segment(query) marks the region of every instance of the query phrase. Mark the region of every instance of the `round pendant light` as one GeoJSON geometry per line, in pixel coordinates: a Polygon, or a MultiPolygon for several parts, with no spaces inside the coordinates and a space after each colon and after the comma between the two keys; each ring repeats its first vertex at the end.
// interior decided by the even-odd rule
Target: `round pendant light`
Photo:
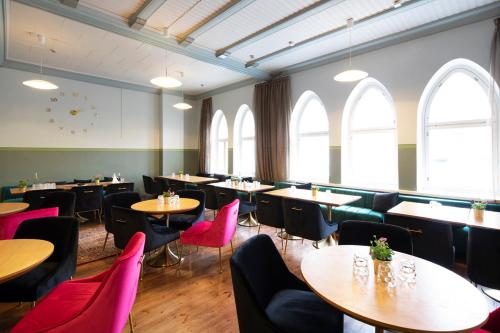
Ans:
{"type": "Polygon", "coordinates": [[[351,35],[353,24],[353,19],[349,18],[347,21],[347,27],[349,30],[349,64],[348,69],[334,76],[334,80],[338,82],[353,82],[361,80],[367,77],[368,73],[362,70],[352,68],[352,57],[351,52],[352,46],[351,39],[351,35]]]}
{"type": "Polygon", "coordinates": [[[187,110],[192,108],[193,107],[189,104],[184,102],[179,102],[181,103],[177,103],[172,106],[175,108],[181,110],[187,110]]]}
{"type": "Polygon", "coordinates": [[[172,77],[166,76],[162,76],[151,79],[150,82],[155,85],[162,88],[174,88],[179,87],[183,84],[180,81],[172,77]]]}
{"type": "Polygon", "coordinates": [[[58,89],[58,86],[48,81],[44,80],[37,79],[33,79],[31,80],[23,81],[22,84],[29,87],[36,89],[43,90],[53,90],[58,89]]]}

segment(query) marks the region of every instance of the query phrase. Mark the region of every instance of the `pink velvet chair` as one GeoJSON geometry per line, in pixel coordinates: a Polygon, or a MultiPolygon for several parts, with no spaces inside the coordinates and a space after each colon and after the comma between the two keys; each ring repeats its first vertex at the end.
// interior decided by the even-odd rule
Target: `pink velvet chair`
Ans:
{"type": "Polygon", "coordinates": [[[490,313],[488,320],[481,328],[476,330],[472,331],[472,333],[500,333],[500,307],[490,313]]]}
{"type": "Polygon", "coordinates": [[[124,250],[109,269],[95,276],[66,282],[60,285],[40,301],[38,305],[34,308],[13,328],[12,333],[56,332],[63,332],[82,333],[86,332],[99,333],[121,333],[129,318],[130,329],[133,331],[133,327],[131,315],[131,310],[135,300],[142,262],[145,239],[144,233],[138,232],[132,237],[124,250]]]}
{"type": "MultiPolygon", "coordinates": [[[[180,242],[182,245],[180,255],[182,255],[184,245],[192,245],[219,248],[219,260],[220,272],[222,272],[221,248],[231,242],[231,249],[232,247],[232,238],[236,229],[239,206],[239,200],[235,199],[233,202],[221,208],[214,221],[202,221],[195,224],[180,235],[180,242]]],[[[177,270],[179,273],[181,262],[183,261],[180,261],[177,270]]]]}
{"type": "Polygon", "coordinates": [[[46,217],[51,217],[58,216],[59,208],[57,207],[53,207],[51,208],[47,208],[35,210],[27,211],[23,212],[0,217],[0,240],[12,239],[19,225],[24,221],[30,219],[46,217]]]}

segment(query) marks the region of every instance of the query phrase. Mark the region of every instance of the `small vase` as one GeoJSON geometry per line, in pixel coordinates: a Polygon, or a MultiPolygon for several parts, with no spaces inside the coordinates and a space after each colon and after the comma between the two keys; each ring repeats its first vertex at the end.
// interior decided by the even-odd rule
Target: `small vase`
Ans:
{"type": "Polygon", "coordinates": [[[474,216],[475,220],[482,221],[484,216],[484,210],[482,209],[473,209],[474,213],[474,216]]]}
{"type": "Polygon", "coordinates": [[[312,191],[312,195],[313,197],[317,196],[318,190],[317,188],[312,188],[311,191],[312,191]]]}
{"type": "Polygon", "coordinates": [[[379,273],[380,266],[386,265],[390,265],[391,263],[391,261],[386,261],[375,259],[373,259],[374,271],[375,276],[377,277],[379,273]]]}

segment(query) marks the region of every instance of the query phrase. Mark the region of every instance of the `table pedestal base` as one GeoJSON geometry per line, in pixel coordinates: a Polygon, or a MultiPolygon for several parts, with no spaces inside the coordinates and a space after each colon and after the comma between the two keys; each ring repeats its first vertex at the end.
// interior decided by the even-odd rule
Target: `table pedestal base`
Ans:
{"type": "Polygon", "coordinates": [[[277,233],[277,236],[283,239],[288,240],[302,240],[302,238],[300,237],[294,236],[289,234],[285,231],[281,231],[277,233]]]}
{"type": "Polygon", "coordinates": [[[259,224],[255,218],[254,218],[252,213],[249,213],[249,217],[244,220],[243,220],[239,222],[238,221],[238,225],[248,227],[255,227],[259,225],[259,224]]]}
{"type": "Polygon", "coordinates": [[[383,333],[384,331],[385,330],[381,327],[375,326],[375,333],[383,333]]]}
{"type": "Polygon", "coordinates": [[[175,254],[171,249],[169,245],[166,245],[156,253],[151,256],[146,262],[149,266],[157,268],[164,267],[170,267],[179,264],[182,259],[184,258],[180,258],[178,254],[178,248],[175,254]]]}

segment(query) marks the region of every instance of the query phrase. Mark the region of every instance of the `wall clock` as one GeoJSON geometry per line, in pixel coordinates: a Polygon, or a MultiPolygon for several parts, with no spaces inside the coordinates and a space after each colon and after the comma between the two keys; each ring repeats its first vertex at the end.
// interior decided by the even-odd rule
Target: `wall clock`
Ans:
{"type": "Polygon", "coordinates": [[[57,130],[63,133],[69,133],[73,135],[85,135],[95,127],[99,118],[99,114],[96,105],[92,103],[88,97],[75,91],[69,92],[61,91],[49,97],[45,110],[49,123],[55,126],[57,130]]]}

